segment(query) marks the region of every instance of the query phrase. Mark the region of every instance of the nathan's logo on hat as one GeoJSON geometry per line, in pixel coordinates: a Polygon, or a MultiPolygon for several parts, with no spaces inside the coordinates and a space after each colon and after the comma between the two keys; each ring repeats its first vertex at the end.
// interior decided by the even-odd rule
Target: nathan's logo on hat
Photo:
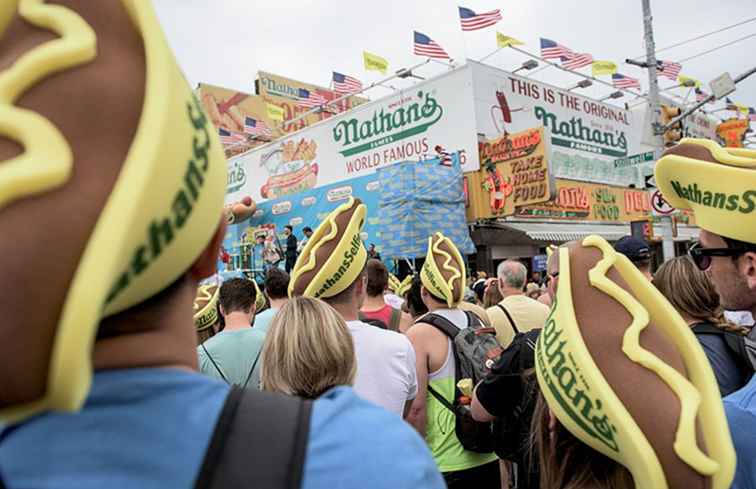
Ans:
{"type": "Polygon", "coordinates": [[[603,404],[601,400],[592,395],[592,391],[575,360],[569,340],[563,329],[558,325],[556,315],[558,301],[555,297],[551,314],[538,339],[535,358],[537,368],[548,389],[563,410],[585,434],[615,452],[619,452],[619,448],[615,435],[617,429],[603,410],[603,404]]]}
{"type": "Polygon", "coordinates": [[[360,275],[367,260],[367,253],[361,239],[361,232],[365,219],[367,208],[358,200],[350,196],[348,201],[338,207],[327,216],[309,238],[292,271],[288,295],[321,298],[333,297],[344,291],[355,282],[360,275]]]}
{"type": "Polygon", "coordinates": [[[717,235],[745,242],[756,243],[756,226],[750,225],[756,210],[756,151],[747,149],[725,148],[710,140],[696,139],[683,139],[681,143],[668,149],[658,161],[654,169],[657,186],[670,205],[676,208],[693,210],[699,227],[717,235]]]}
{"type": "Polygon", "coordinates": [[[737,211],[741,213],[746,214],[753,212],[756,207],[756,190],[747,190],[739,194],[729,194],[721,192],[715,192],[699,187],[698,183],[693,183],[686,186],[675,180],[671,180],[670,184],[677,196],[694,203],[709,207],[723,209],[730,211],[737,211]]]}
{"type": "Polygon", "coordinates": [[[420,276],[423,284],[434,296],[445,301],[450,308],[455,307],[464,299],[465,277],[465,265],[461,255],[452,241],[441,233],[436,232],[428,241],[428,249],[425,262],[421,270],[420,276]]]}

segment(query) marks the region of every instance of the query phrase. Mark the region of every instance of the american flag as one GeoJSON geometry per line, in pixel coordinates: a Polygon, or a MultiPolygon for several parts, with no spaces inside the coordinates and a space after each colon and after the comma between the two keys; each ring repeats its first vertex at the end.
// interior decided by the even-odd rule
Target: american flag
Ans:
{"type": "Polygon", "coordinates": [[[756,109],[752,108],[754,107],[749,107],[748,119],[751,121],[756,121],[756,109]]]}
{"type": "Polygon", "coordinates": [[[224,146],[233,145],[246,141],[246,136],[242,134],[235,132],[226,130],[222,128],[219,128],[219,135],[221,142],[224,146]]]}
{"type": "Polygon", "coordinates": [[[460,16],[462,31],[472,31],[491,26],[502,20],[502,17],[499,9],[488,12],[477,14],[472,10],[464,7],[458,7],[460,16]]]}
{"type": "Polygon", "coordinates": [[[660,65],[659,69],[660,71],[659,75],[667,78],[673,81],[677,81],[677,79],[680,73],[682,68],[681,64],[669,61],[660,61],[660,65]]]}
{"type": "Polygon", "coordinates": [[[622,74],[615,73],[612,76],[613,87],[620,89],[636,88],[640,89],[641,88],[639,80],[622,74]]]}
{"type": "Polygon", "coordinates": [[[572,56],[567,58],[567,61],[562,64],[562,67],[566,69],[573,70],[581,68],[587,66],[591,65],[593,61],[592,55],[585,53],[574,53],[572,56]]]}
{"type": "Polygon", "coordinates": [[[549,39],[544,38],[540,38],[541,50],[541,56],[545,59],[568,59],[575,55],[572,50],[549,39]]]}
{"type": "Polygon", "coordinates": [[[445,59],[449,59],[450,57],[438,44],[426,35],[414,30],[414,55],[424,56],[430,58],[445,59]]]}
{"type": "Polygon", "coordinates": [[[272,137],[272,132],[265,122],[261,120],[257,120],[253,118],[249,117],[245,117],[245,123],[244,132],[251,135],[255,136],[272,137]]]}
{"type": "Polygon", "coordinates": [[[297,104],[304,107],[311,108],[317,107],[327,103],[326,98],[316,92],[300,88],[298,94],[298,100],[297,104]]]}
{"type": "Polygon", "coordinates": [[[342,95],[361,91],[363,87],[362,83],[358,79],[337,72],[333,72],[333,76],[332,78],[334,90],[338,95],[342,95]]]}
{"type": "Polygon", "coordinates": [[[696,102],[701,102],[707,99],[710,95],[698,88],[695,89],[696,98],[696,102]]]}

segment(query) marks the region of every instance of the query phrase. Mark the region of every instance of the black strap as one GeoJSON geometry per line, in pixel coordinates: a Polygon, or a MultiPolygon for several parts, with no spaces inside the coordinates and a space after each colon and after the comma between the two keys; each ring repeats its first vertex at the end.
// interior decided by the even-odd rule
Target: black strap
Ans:
{"type": "Polygon", "coordinates": [[[399,331],[399,327],[401,322],[401,311],[392,307],[391,310],[391,315],[390,320],[389,329],[393,331],[399,331]]]}
{"type": "Polygon", "coordinates": [[[250,370],[249,371],[245,381],[241,387],[246,388],[251,377],[261,355],[262,349],[262,345],[258,351],[258,352],[250,370]]]}
{"type": "Polygon", "coordinates": [[[447,319],[439,314],[430,313],[418,319],[418,322],[426,323],[435,327],[445,334],[453,341],[459,333],[460,329],[447,319]]]}
{"type": "Polygon", "coordinates": [[[511,326],[515,334],[519,333],[520,332],[515,323],[512,317],[508,311],[503,305],[499,303],[500,304],[496,304],[496,307],[500,308],[505,314],[510,323],[511,326]]]}
{"type": "Polygon", "coordinates": [[[201,344],[201,345],[206,355],[220,375],[222,379],[226,384],[230,384],[230,383],[226,377],[212,357],[206,348],[204,343],[201,344]]]}
{"type": "Polygon", "coordinates": [[[311,407],[312,403],[298,398],[260,391],[243,389],[233,386],[219,417],[195,485],[195,489],[211,489],[237,487],[276,489],[300,489],[308,438],[311,407]]]}
{"type": "Polygon", "coordinates": [[[703,323],[698,323],[692,326],[692,331],[696,334],[708,334],[721,336],[729,350],[733,355],[734,360],[744,377],[748,380],[753,375],[754,369],[750,363],[748,354],[745,343],[745,338],[737,333],[726,331],[711,324],[703,321],[703,323]]]}
{"type": "Polygon", "coordinates": [[[456,415],[456,411],[453,405],[429,384],[428,385],[428,391],[445,407],[454,414],[456,415]]]}

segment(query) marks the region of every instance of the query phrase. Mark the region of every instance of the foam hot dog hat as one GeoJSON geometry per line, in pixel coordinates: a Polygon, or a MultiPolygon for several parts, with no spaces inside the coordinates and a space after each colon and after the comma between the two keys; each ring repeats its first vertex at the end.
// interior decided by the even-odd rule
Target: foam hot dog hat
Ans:
{"type": "Polygon", "coordinates": [[[216,284],[202,285],[198,288],[194,303],[194,322],[198,332],[208,329],[219,321],[217,306],[219,297],[219,288],[216,284]]]}
{"type": "Polygon", "coordinates": [[[6,0],[0,3],[0,33],[9,49],[0,52],[0,232],[15,239],[1,241],[2,255],[15,258],[0,261],[1,290],[0,313],[3,317],[0,336],[0,393],[0,422],[15,422],[45,410],[77,411],[88,394],[92,376],[92,351],[101,320],[141,303],[172,284],[189,269],[209,243],[220,223],[226,180],[226,163],[220,142],[171,53],[150,2],[142,0],[46,3],[42,0],[6,0]],[[31,308],[28,287],[8,287],[12,283],[41,284],[31,308]],[[29,254],[43,245],[48,243],[45,253],[29,254]]]}
{"type": "Polygon", "coordinates": [[[667,149],[655,167],[655,178],[658,186],[667,201],[676,208],[694,210],[697,225],[713,233],[745,242],[756,243],[756,151],[746,149],[724,148],[712,141],[701,139],[683,139],[678,145],[667,149]]]}
{"type": "Polygon", "coordinates": [[[437,232],[429,238],[426,258],[420,273],[421,282],[434,296],[445,301],[450,308],[456,307],[463,300],[466,281],[466,270],[464,262],[460,253],[452,241],[441,233],[437,232]]]}
{"type": "Polygon", "coordinates": [[[535,356],[538,382],[549,407],[563,426],[584,443],[628,468],[637,488],[672,489],[708,488],[725,489],[730,486],[735,470],[735,454],[715,377],[700,345],[690,329],[675,310],[626,257],[619,254],[602,237],[590,236],[579,243],[559,248],[560,281],[550,316],[537,342],[535,356]]]}
{"type": "Polygon", "coordinates": [[[351,196],[347,202],[339,206],[324,219],[308,240],[296,262],[291,274],[289,293],[290,297],[299,296],[318,298],[332,297],[344,291],[355,281],[364,268],[367,261],[367,252],[362,242],[360,235],[366,216],[366,206],[351,196]]]}

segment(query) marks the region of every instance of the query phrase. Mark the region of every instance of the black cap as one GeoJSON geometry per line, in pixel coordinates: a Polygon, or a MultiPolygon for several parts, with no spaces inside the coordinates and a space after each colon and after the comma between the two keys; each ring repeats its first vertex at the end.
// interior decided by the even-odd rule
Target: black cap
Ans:
{"type": "Polygon", "coordinates": [[[312,232],[312,228],[308,226],[306,226],[303,228],[303,232],[312,232]]]}
{"type": "Polygon", "coordinates": [[[638,262],[650,260],[650,249],[647,242],[639,238],[631,236],[624,236],[618,241],[616,243],[614,247],[616,251],[624,255],[633,262],[638,262]]]}

